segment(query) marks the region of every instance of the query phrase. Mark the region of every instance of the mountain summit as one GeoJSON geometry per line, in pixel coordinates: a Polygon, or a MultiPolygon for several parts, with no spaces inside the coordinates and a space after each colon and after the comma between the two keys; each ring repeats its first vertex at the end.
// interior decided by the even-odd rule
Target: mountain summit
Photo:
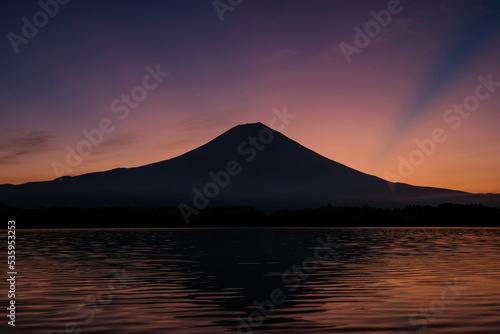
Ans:
{"type": "MultiPolygon", "coordinates": [[[[71,177],[64,177],[64,183],[58,180],[17,185],[0,185],[0,204],[24,207],[71,206],[91,207],[102,206],[173,206],[182,203],[189,206],[246,205],[267,209],[286,208],[301,208],[307,206],[318,206],[327,204],[346,205],[400,206],[410,204],[437,204],[447,202],[465,203],[488,202],[491,198],[443,189],[395,184],[393,193],[386,180],[368,175],[326,158],[261,123],[251,123],[234,127],[204,145],[172,159],[134,168],[123,168],[71,177]]],[[[499,204],[498,195],[493,200],[499,204]]]]}

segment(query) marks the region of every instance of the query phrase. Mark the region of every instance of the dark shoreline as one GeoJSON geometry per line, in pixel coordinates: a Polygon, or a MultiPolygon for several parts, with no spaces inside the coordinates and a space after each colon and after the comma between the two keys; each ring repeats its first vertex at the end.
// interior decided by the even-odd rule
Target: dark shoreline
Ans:
{"type": "Polygon", "coordinates": [[[16,229],[56,228],[111,228],[212,227],[500,227],[500,209],[496,207],[489,207],[482,205],[447,204],[436,206],[409,206],[399,209],[387,209],[368,207],[338,207],[329,205],[313,209],[309,208],[298,210],[279,210],[269,213],[254,208],[241,206],[207,208],[190,217],[190,225],[186,223],[177,207],[153,208],[129,207],[77,208],[73,207],[61,208],[47,208],[27,209],[5,206],[0,206],[0,211],[7,220],[16,220],[16,229]]]}

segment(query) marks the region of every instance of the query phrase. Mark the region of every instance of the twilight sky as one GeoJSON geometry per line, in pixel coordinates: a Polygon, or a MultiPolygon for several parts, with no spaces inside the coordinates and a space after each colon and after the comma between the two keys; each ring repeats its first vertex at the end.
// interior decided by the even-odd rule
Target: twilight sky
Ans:
{"type": "Polygon", "coordinates": [[[50,15],[45,14],[37,1],[2,1],[0,26],[3,40],[0,44],[0,184],[52,180],[61,172],[72,175],[123,167],[138,166],[174,157],[203,144],[237,124],[259,121],[269,126],[275,109],[296,115],[280,132],[318,153],[363,172],[412,184],[448,188],[473,192],[500,192],[500,2],[493,0],[392,1],[364,0],[349,1],[305,0],[219,0],[217,10],[212,0],[148,1],[74,0],[54,6],[55,0],[43,0],[50,15]],[[94,142],[89,147],[84,131],[94,142]],[[68,150],[76,152],[68,161],[68,150]]]}

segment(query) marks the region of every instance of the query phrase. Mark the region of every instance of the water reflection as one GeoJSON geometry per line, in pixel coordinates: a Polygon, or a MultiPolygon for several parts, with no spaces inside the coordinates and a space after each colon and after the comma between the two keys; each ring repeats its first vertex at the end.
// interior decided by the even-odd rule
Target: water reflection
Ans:
{"type": "Polygon", "coordinates": [[[388,228],[384,229],[203,229],[52,231],[20,231],[18,260],[19,276],[17,303],[22,306],[18,314],[18,324],[24,333],[64,333],[67,325],[84,333],[208,333],[255,332],[278,333],[289,332],[312,333],[416,333],[420,330],[430,333],[496,333],[500,325],[500,308],[498,302],[500,287],[500,229],[448,229],[388,228]],[[334,240],[338,245],[327,259],[319,261],[317,269],[311,270],[299,280],[283,279],[282,274],[300,267],[306,258],[313,257],[319,238],[334,240]],[[281,290],[286,300],[260,319],[253,318],[255,326],[249,326],[249,315],[260,309],[253,304],[269,300],[273,290],[281,290]],[[451,302],[443,303],[442,294],[448,283],[456,286],[460,294],[451,302]],[[108,287],[115,274],[124,270],[126,275],[125,283],[113,290],[108,287]],[[238,319],[246,320],[246,327],[238,319]]]}

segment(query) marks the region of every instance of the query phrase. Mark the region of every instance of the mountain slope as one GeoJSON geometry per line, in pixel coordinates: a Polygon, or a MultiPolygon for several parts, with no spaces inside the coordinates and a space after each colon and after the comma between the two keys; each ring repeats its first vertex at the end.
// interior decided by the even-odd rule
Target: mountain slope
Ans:
{"type": "MultiPolygon", "coordinates": [[[[324,157],[260,123],[236,126],[206,144],[173,159],[134,168],[124,168],[72,177],[65,177],[63,182],[55,181],[0,186],[0,204],[27,207],[52,206],[166,206],[177,205],[182,202],[191,206],[206,204],[213,205],[249,205],[268,209],[281,208],[294,208],[323,205],[329,202],[340,205],[354,205],[399,206],[409,204],[437,204],[445,202],[470,203],[488,201],[488,198],[451,190],[396,184],[393,193],[385,180],[355,170],[324,157]],[[194,187],[202,194],[194,198],[198,202],[193,202],[194,187]],[[214,180],[214,174],[218,175],[218,182],[214,180]]],[[[493,202],[499,199],[495,196],[493,202]]]]}

